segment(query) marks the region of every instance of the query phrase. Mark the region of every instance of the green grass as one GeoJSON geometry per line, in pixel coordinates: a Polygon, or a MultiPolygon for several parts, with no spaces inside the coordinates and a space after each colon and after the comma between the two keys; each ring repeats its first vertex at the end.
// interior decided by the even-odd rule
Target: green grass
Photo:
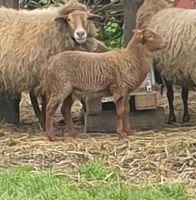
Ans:
{"type": "Polygon", "coordinates": [[[83,165],[76,171],[73,170],[73,175],[79,173],[80,175],[80,179],[71,179],[63,175],[56,172],[44,171],[33,173],[29,167],[18,167],[14,169],[9,169],[4,171],[0,171],[0,200],[188,200],[188,194],[186,188],[181,185],[166,184],[153,186],[135,186],[126,184],[124,176],[117,170],[107,168],[102,162],[96,161],[91,161],[83,165]]]}

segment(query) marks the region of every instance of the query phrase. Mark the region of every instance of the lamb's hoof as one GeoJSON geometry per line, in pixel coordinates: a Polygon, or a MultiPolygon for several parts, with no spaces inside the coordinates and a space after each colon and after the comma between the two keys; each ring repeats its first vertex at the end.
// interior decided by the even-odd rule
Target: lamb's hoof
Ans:
{"type": "Polygon", "coordinates": [[[127,137],[127,133],[123,131],[124,132],[119,132],[118,135],[119,135],[119,139],[126,139],[127,137]]]}
{"type": "Polygon", "coordinates": [[[78,133],[74,130],[70,130],[72,131],[68,131],[68,136],[71,137],[76,138],[77,134],[78,133]]]}
{"type": "Polygon", "coordinates": [[[47,134],[48,140],[52,142],[55,141],[56,141],[56,136],[52,134],[47,134]]]}
{"type": "Polygon", "coordinates": [[[188,115],[184,115],[182,119],[182,123],[185,123],[190,121],[190,116],[188,115]]]}
{"type": "Polygon", "coordinates": [[[126,131],[127,135],[127,136],[131,136],[134,135],[135,131],[131,130],[132,131],[126,131]]]}
{"type": "Polygon", "coordinates": [[[168,122],[168,124],[171,124],[176,123],[176,116],[174,115],[169,115],[168,122]]]}

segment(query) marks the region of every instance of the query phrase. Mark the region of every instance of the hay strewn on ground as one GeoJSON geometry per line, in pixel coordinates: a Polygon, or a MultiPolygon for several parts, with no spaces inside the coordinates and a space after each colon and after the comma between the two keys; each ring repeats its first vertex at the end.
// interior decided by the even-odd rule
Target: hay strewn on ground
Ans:
{"type": "MultiPolygon", "coordinates": [[[[126,140],[119,140],[115,134],[98,134],[90,136],[84,133],[80,133],[77,139],[65,137],[56,142],[50,142],[43,136],[36,118],[34,116],[32,109],[27,100],[26,95],[23,96],[21,117],[22,123],[21,128],[16,128],[1,123],[0,136],[0,168],[5,168],[23,164],[32,165],[34,170],[45,169],[53,169],[69,173],[69,169],[75,167],[89,159],[100,158],[104,160],[108,166],[112,166],[121,169],[124,173],[128,181],[134,183],[153,183],[169,181],[170,182],[182,182],[187,184],[194,191],[196,187],[196,110],[195,93],[191,93],[190,101],[192,120],[189,124],[184,125],[178,124],[175,126],[167,126],[161,130],[153,130],[142,132],[136,132],[135,136],[131,136],[126,140]]],[[[178,91],[176,98],[175,106],[181,111],[181,101],[178,91]]],[[[80,109],[79,104],[76,103],[73,110],[73,114],[76,119],[80,109]]],[[[166,97],[160,99],[160,104],[167,109],[166,97]]],[[[80,122],[76,120],[76,124],[79,131],[83,130],[80,122]]]]}

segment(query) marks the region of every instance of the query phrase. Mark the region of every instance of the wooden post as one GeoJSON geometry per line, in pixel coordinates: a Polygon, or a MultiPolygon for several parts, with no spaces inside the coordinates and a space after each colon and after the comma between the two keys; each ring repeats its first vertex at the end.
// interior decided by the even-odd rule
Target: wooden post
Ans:
{"type": "Polygon", "coordinates": [[[124,45],[126,46],[130,39],[131,39],[132,35],[132,29],[134,29],[136,25],[136,13],[139,7],[140,7],[144,0],[124,0],[124,8],[125,12],[124,17],[124,45]]]}
{"type": "Polygon", "coordinates": [[[17,9],[19,8],[19,0],[0,0],[0,6],[4,6],[5,7],[17,9]]]}
{"type": "MultiPolygon", "coordinates": [[[[9,94],[5,92],[0,92],[0,120],[4,120],[6,122],[10,124],[18,125],[19,123],[19,108],[20,98],[20,94],[9,94]]],[[[4,6],[6,7],[18,9],[19,7],[19,0],[0,0],[0,6],[4,6]]]]}

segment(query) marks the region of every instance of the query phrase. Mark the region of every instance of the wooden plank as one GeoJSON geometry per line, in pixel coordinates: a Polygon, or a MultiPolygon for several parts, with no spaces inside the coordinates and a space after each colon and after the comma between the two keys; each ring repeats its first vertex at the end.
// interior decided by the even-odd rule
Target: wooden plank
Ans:
{"type": "Polygon", "coordinates": [[[141,110],[156,109],[157,107],[157,99],[156,92],[151,92],[149,93],[145,93],[141,95],[136,95],[134,96],[135,98],[134,97],[135,101],[135,106],[136,110],[141,110]]]}
{"type": "Polygon", "coordinates": [[[5,6],[3,7],[18,9],[19,7],[19,0],[0,0],[0,6],[5,6]]]}
{"type": "Polygon", "coordinates": [[[91,98],[93,99],[86,100],[86,112],[90,114],[95,114],[101,111],[102,107],[101,106],[101,98],[91,98]]]}
{"type": "Polygon", "coordinates": [[[125,9],[124,16],[124,45],[126,46],[129,40],[131,39],[132,35],[132,29],[134,29],[136,25],[136,13],[138,9],[141,5],[143,2],[143,0],[124,0],[124,11],[125,9]]]}
{"type": "MultiPolygon", "coordinates": [[[[19,111],[20,95],[18,94],[14,94],[12,95],[5,92],[0,92],[0,120],[4,120],[6,122],[10,124],[13,124],[18,125],[19,123],[19,118],[20,116],[19,111]]],[[[19,7],[19,1],[17,0],[0,0],[0,6],[4,6],[6,7],[18,9],[19,7]]]]}
{"type": "MultiPolygon", "coordinates": [[[[150,110],[135,111],[131,111],[130,115],[130,119],[131,127],[135,130],[145,130],[158,129],[164,126],[165,117],[163,108],[158,107],[160,108],[156,109],[150,110]]],[[[95,115],[90,115],[86,113],[85,116],[85,124],[84,128],[85,132],[89,133],[90,132],[115,132],[116,130],[116,114],[115,110],[107,110],[99,112],[95,115]]]]}

